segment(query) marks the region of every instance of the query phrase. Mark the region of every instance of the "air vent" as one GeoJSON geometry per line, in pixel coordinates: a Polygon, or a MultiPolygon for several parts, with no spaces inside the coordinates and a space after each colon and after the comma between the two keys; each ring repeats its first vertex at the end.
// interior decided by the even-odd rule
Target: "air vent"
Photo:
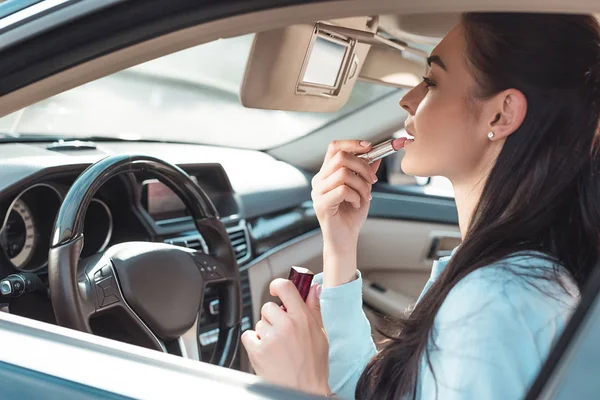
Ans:
{"type": "MultiPolygon", "coordinates": [[[[244,221],[241,221],[238,225],[227,228],[227,231],[235,253],[238,265],[241,265],[251,258],[251,252],[248,232],[244,221]]],[[[169,239],[165,240],[165,243],[194,249],[208,254],[209,250],[204,238],[198,234],[169,239]]]]}
{"type": "Polygon", "coordinates": [[[202,244],[202,242],[200,238],[193,238],[186,240],[186,247],[200,251],[203,251],[202,244]]]}
{"type": "Polygon", "coordinates": [[[208,248],[205,241],[201,235],[197,234],[193,235],[165,240],[165,243],[172,244],[172,245],[185,247],[197,250],[208,254],[208,248]]]}
{"type": "Polygon", "coordinates": [[[246,226],[242,221],[237,227],[226,228],[239,265],[250,259],[251,255],[250,249],[249,238],[246,226]]]}

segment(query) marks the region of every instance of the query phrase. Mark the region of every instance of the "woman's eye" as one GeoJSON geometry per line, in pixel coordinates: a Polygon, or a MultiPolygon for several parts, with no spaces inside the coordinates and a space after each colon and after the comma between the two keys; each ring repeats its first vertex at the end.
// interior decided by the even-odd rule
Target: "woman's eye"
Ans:
{"type": "Polygon", "coordinates": [[[434,81],[427,77],[423,77],[423,82],[425,83],[425,87],[428,88],[435,87],[436,85],[436,83],[434,81]]]}

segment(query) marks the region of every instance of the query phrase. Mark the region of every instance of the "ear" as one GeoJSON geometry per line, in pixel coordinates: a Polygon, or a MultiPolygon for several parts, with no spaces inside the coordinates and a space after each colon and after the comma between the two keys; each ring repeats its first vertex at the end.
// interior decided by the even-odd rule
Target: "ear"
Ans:
{"type": "Polygon", "coordinates": [[[526,115],[527,109],[527,101],[525,96],[521,91],[514,89],[509,89],[497,94],[495,101],[495,112],[489,122],[489,131],[494,133],[492,141],[496,140],[505,139],[520,127],[526,115]]]}

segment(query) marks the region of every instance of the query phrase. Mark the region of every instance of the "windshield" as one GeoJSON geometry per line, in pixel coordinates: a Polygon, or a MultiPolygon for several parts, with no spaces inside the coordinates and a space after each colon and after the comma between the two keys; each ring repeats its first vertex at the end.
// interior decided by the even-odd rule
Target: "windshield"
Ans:
{"type": "Polygon", "coordinates": [[[151,61],[70,90],[30,106],[0,119],[0,132],[12,135],[27,134],[84,138],[92,136],[126,139],[140,139],[177,141],[256,149],[272,148],[313,132],[328,123],[398,90],[390,87],[358,81],[347,104],[336,113],[315,113],[252,109],[243,107],[239,100],[239,90],[252,41],[253,34],[204,44],[151,61]]]}

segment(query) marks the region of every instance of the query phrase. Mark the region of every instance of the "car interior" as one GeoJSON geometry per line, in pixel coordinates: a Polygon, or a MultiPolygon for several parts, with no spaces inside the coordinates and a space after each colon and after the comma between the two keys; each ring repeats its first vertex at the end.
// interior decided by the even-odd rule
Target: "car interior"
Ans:
{"type": "MultiPolygon", "coordinates": [[[[306,267],[316,274],[322,271],[322,238],[311,200],[311,178],[319,170],[329,141],[350,138],[378,142],[407,134],[403,129],[406,112],[397,104],[403,93],[422,80],[429,52],[458,20],[460,10],[439,2],[350,2],[342,8],[335,1],[276,8],[225,17],[160,34],[109,51],[97,49],[93,55],[66,53],[43,64],[44,51],[32,58],[15,57],[28,49],[13,46],[8,35],[0,51],[14,51],[15,66],[0,62],[7,78],[0,83],[0,246],[1,311],[127,343],[253,373],[238,334],[254,326],[266,301],[279,301],[269,294],[269,283],[276,278],[287,278],[292,266],[306,267]]],[[[402,150],[382,162],[367,221],[359,237],[358,265],[364,277],[363,303],[376,338],[389,317],[401,317],[417,298],[429,276],[433,260],[449,254],[461,242],[451,185],[442,177],[412,177],[401,173],[402,150]]],[[[546,11],[560,11],[559,2],[523,2],[546,11]]],[[[590,5],[576,0],[569,11],[586,10],[590,5]]],[[[504,8],[518,9],[516,2],[504,8]]]]}

